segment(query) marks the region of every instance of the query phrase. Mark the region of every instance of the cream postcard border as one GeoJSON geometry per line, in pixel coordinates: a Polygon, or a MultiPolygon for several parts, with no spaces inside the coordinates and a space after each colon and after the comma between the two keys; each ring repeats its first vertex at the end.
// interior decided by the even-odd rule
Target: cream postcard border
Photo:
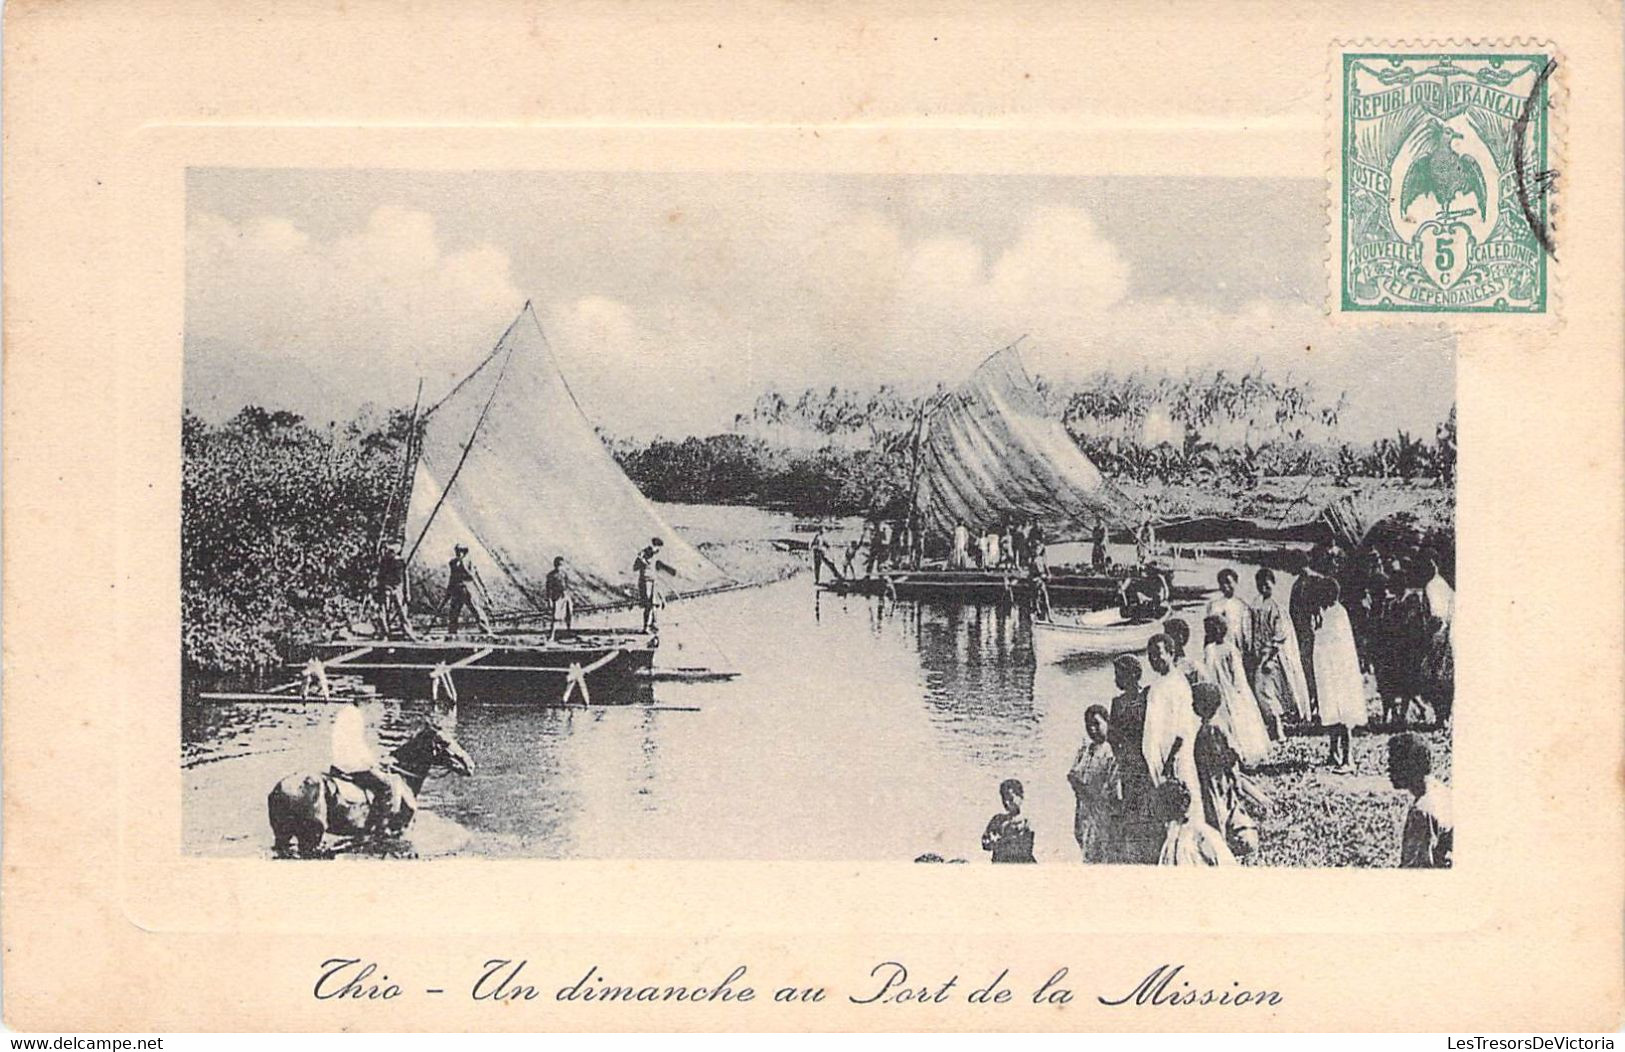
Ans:
{"type": "MultiPolygon", "coordinates": [[[[878,89],[870,106],[811,120],[791,87],[714,84],[707,119],[654,113],[601,73],[603,109],[569,120],[516,90],[517,56],[493,60],[484,90],[453,71],[459,45],[435,40],[433,23],[386,23],[378,57],[354,49],[380,26],[358,15],[321,20],[347,70],[318,72],[280,108],[195,95],[229,64],[318,32],[291,19],[206,55],[170,24],[105,16],[78,23],[15,4],[7,11],[6,422],[5,944],[8,1023],[45,1028],[1000,1028],[1071,1029],[1572,1028],[1614,1026],[1621,1004],[1621,579],[1621,543],[1618,25],[1572,6],[1540,14],[1539,34],[1571,42],[1565,214],[1567,324],[1555,334],[1508,323],[1464,332],[1457,367],[1460,414],[1458,692],[1454,771],[1459,833],[1452,872],[1080,869],[858,863],[437,861],[333,866],[202,859],[180,855],[177,556],[185,169],[206,166],[1197,174],[1325,178],[1320,99],[1327,41],[1351,35],[1347,20],[1293,11],[1290,32],[1267,36],[1268,6],[1130,24],[1111,45],[1174,64],[1229,111],[1181,116],[1171,87],[1146,87],[1144,69],[1121,68],[1089,83],[1050,42],[1056,27],[1024,15],[993,23],[965,8],[939,13],[958,51],[932,59],[911,88],[903,17],[879,20],[880,66],[859,51],[832,72],[878,89]],[[595,964],[621,982],[714,982],[742,963],[758,987],[817,983],[832,992],[825,1004],[568,1009],[549,996],[595,964]],[[1011,102],[1007,114],[934,117],[898,105],[943,85],[943,63],[965,75],[990,52],[1001,75],[1033,65],[1049,99],[1114,100],[1091,115],[1011,102]],[[1279,988],[1284,1003],[1263,1013],[1103,1008],[1160,963],[1183,963],[1200,982],[1279,988]],[[898,959],[926,984],[959,974],[966,989],[1010,967],[1016,1005],[856,1006],[871,967],[898,959]],[[448,990],[378,1005],[331,1005],[309,997],[322,959],[365,955],[405,983],[448,990]],[[523,958],[548,997],[534,1008],[470,1002],[466,988],[489,957],[523,958]],[[443,71],[390,97],[369,76],[409,50],[443,71]],[[116,51],[135,53],[133,83],[155,85],[162,104],[89,78],[116,51]],[[1027,1005],[1023,996],[1063,965],[1078,998],[1064,1008],[1027,1005]],[[1292,45],[1297,51],[1250,87],[1237,72],[1292,45]],[[394,112],[414,118],[393,126],[356,126],[394,112]],[[90,785],[116,779],[116,809],[90,785]],[[1213,53],[1218,33],[1244,52],[1213,53]]],[[[659,28],[663,45],[688,55],[720,25],[725,45],[757,37],[838,57],[858,18],[831,8],[828,24],[747,25],[745,11],[708,21],[677,5],[659,28]]],[[[584,69],[603,8],[559,7],[539,32],[584,69]]],[[[493,5],[481,33],[536,25],[525,8],[493,5]]],[[[1483,33],[1515,34],[1512,14],[1474,8],[1483,33]]],[[[1381,35],[1444,35],[1396,12],[1381,35]]],[[[694,70],[675,98],[707,98],[694,70]]]]}

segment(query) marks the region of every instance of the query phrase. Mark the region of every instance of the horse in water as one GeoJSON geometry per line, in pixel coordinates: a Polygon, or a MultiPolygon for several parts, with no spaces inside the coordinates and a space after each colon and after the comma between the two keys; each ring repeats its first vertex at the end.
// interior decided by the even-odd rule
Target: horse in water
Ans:
{"type": "MultiPolygon", "coordinates": [[[[329,772],[288,775],[273,788],[267,798],[269,821],[275,840],[273,852],[279,857],[289,857],[296,843],[299,858],[319,855],[325,835],[360,837],[365,836],[372,799],[358,784],[329,772]]],[[[449,731],[430,720],[409,739],[384,757],[384,766],[396,780],[399,808],[388,824],[391,831],[398,834],[412,822],[417,795],[430,774],[443,768],[465,776],[472,774],[473,762],[449,731]]]]}

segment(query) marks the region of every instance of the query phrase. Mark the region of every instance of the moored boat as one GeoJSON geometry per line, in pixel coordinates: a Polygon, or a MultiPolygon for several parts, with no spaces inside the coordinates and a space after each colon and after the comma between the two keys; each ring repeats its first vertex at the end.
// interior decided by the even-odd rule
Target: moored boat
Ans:
{"type": "Polygon", "coordinates": [[[466,639],[440,637],[415,640],[339,638],[319,644],[315,651],[329,677],[353,675],[385,695],[406,700],[427,700],[450,704],[530,704],[539,705],[624,703],[639,700],[647,692],[636,689],[651,680],[659,636],[633,631],[563,632],[556,640],[543,635],[516,633],[466,639]]]}
{"type": "Polygon", "coordinates": [[[1153,636],[1162,630],[1161,621],[1156,619],[1125,619],[1117,609],[1095,611],[1082,615],[1074,621],[1034,620],[1032,627],[1032,644],[1035,662],[1039,664],[1052,664],[1083,657],[1111,657],[1143,650],[1153,636]]]}
{"type": "MultiPolygon", "coordinates": [[[[887,571],[871,576],[827,580],[820,585],[825,591],[847,595],[883,595],[891,598],[930,601],[979,603],[1013,601],[1026,603],[1036,600],[1038,588],[1034,578],[1019,573],[973,570],[924,569],[887,571]]],[[[1119,605],[1124,578],[1107,574],[1090,574],[1055,572],[1043,579],[1051,605],[1093,610],[1119,605]]]]}
{"type": "Polygon", "coordinates": [[[636,688],[651,681],[659,631],[580,626],[573,621],[635,606],[639,600],[632,559],[658,538],[659,599],[678,599],[732,587],[735,583],[669,526],[613,460],[575,400],[553,358],[535,313],[528,302],[491,352],[417,422],[399,488],[409,492],[384,523],[385,538],[398,540],[404,553],[406,597],[417,639],[377,630],[387,618],[375,617],[371,634],[350,629],[315,646],[313,655],[327,674],[353,676],[393,697],[551,705],[636,700],[636,688]],[[492,630],[452,632],[441,613],[448,601],[448,558],[459,549],[484,573],[479,584],[492,630]],[[557,562],[574,605],[572,621],[555,627],[546,578],[557,562]]]}
{"type": "MultiPolygon", "coordinates": [[[[1015,343],[989,356],[961,385],[921,408],[912,443],[912,475],[908,509],[879,552],[871,550],[870,570],[861,577],[833,577],[818,585],[827,592],[955,603],[1017,602],[1088,609],[1119,606],[1126,582],[1155,575],[1162,577],[1165,595],[1172,575],[1157,566],[1056,566],[1034,571],[1041,546],[1082,538],[1110,523],[1125,525],[1137,516],[1132,501],[1097,468],[1060,422],[1049,414],[1043,396],[1025,370],[1015,343]]],[[[865,531],[865,541],[875,547],[877,533],[865,531]]]]}

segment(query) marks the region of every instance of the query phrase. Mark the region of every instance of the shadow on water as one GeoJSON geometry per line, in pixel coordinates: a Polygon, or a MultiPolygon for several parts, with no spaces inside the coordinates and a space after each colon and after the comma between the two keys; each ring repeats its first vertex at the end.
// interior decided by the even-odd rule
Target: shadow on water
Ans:
{"type": "MultiPolygon", "coordinates": [[[[391,860],[428,859],[458,854],[468,846],[472,838],[471,831],[456,822],[431,812],[419,811],[411,824],[400,836],[364,839],[330,839],[323,853],[310,860],[391,860]]],[[[265,852],[266,857],[273,857],[268,846],[265,852]]]]}
{"type": "MultiPolygon", "coordinates": [[[[1027,781],[1030,809],[1045,831],[1038,852],[1068,856],[1073,797],[1064,777],[1081,740],[1082,707],[1111,698],[1110,667],[1033,668],[1028,614],[1008,604],[944,605],[866,597],[818,596],[806,578],[697,600],[672,611],[660,661],[665,667],[706,666],[736,670],[737,681],[640,684],[631,705],[611,705],[595,691],[592,708],[464,704],[457,712],[456,735],[476,763],[472,777],[437,774],[420,793],[422,826],[407,844],[359,848],[343,857],[434,857],[448,852],[486,857],[585,858],[911,859],[931,850],[945,858],[980,858],[979,838],[1006,776],[1027,781]],[[449,839],[438,838],[432,815],[450,824],[449,839]]],[[[293,771],[323,769],[330,760],[333,704],[288,702],[202,704],[193,696],[183,707],[184,835],[189,852],[246,856],[270,850],[264,795],[277,780],[293,771]]],[[[396,743],[428,713],[427,704],[384,700],[367,707],[381,747],[396,743]]]]}

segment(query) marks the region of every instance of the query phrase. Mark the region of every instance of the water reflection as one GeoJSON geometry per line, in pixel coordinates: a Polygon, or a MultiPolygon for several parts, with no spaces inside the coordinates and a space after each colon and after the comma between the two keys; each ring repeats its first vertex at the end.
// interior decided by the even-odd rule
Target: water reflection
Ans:
{"type": "MultiPolygon", "coordinates": [[[[1010,605],[960,606],[817,594],[806,575],[773,586],[708,597],[668,608],[662,663],[734,668],[742,675],[732,683],[657,683],[646,696],[656,704],[575,709],[465,706],[458,715],[456,733],[478,766],[473,777],[439,776],[424,786],[422,806],[468,832],[466,854],[568,858],[910,859],[930,850],[949,858],[980,859],[980,829],[998,805],[996,786],[1006,776],[1024,779],[1040,857],[1075,858],[1070,839],[1071,794],[1064,777],[1080,739],[1082,708],[1112,694],[1109,667],[1033,668],[1028,614],[1010,605]]],[[[205,705],[192,700],[183,709],[186,847],[204,854],[257,854],[269,849],[263,802],[271,783],[298,768],[325,768],[332,708],[321,704],[205,705]]],[[[388,745],[427,715],[426,707],[391,701],[376,706],[379,737],[388,745]]]]}

